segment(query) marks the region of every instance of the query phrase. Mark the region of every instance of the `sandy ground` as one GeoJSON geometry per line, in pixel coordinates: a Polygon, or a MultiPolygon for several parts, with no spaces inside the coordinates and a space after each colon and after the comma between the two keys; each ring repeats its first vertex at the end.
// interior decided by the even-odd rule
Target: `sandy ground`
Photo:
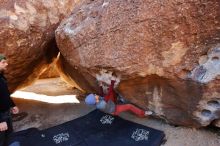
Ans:
{"type": "MultiPolygon", "coordinates": [[[[38,80],[35,84],[24,89],[22,91],[28,92],[32,92],[43,95],[42,94],[50,96],[67,95],[75,95],[79,102],[80,103],[71,103],[55,104],[38,101],[24,99],[14,98],[14,100],[19,107],[22,112],[26,112],[28,115],[21,120],[14,122],[14,127],[15,131],[23,130],[27,128],[34,127],[41,129],[43,129],[60,124],[73,119],[77,118],[86,114],[93,110],[94,108],[86,106],[83,101],[83,96],[81,92],[76,89],[71,88],[58,78],[50,79],[38,80]]],[[[120,116],[125,119],[144,125],[157,129],[161,130],[165,132],[167,141],[162,146],[220,146],[220,129],[216,128],[210,128],[195,129],[183,127],[177,127],[167,124],[162,120],[151,118],[139,118],[129,113],[122,113],[120,116]]]]}

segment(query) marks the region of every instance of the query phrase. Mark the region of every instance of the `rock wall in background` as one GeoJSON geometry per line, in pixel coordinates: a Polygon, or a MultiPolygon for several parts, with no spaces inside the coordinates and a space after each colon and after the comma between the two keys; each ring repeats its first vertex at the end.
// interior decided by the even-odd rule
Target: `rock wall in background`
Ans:
{"type": "Polygon", "coordinates": [[[60,77],[59,72],[56,65],[57,59],[54,59],[54,61],[52,63],[48,65],[48,67],[43,70],[42,71],[42,72],[39,77],[39,79],[40,79],[55,78],[60,77]]]}
{"type": "Polygon", "coordinates": [[[9,0],[0,0],[0,53],[4,53],[7,57],[9,62],[8,70],[6,73],[9,83],[11,92],[17,88],[21,87],[30,83],[40,75],[41,71],[51,63],[54,57],[56,57],[59,51],[56,45],[54,37],[55,37],[54,32],[60,22],[64,17],[69,15],[72,10],[76,0],[9,0]]]}
{"type": "Polygon", "coordinates": [[[133,103],[145,109],[149,109],[155,112],[156,116],[164,119],[173,124],[197,127],[209,125],[213,120],[217,121],[220,117],[220,48],[220,0],[164,0],[162,1],[152,0],[82,0],[75,8],[70,17],[61,23],[56,32],[56,38],[57,44],[61,52],[61,62],[60,67],[68,77],[72,79],[83,89],[89,92],[97,91],[96,75],[103,69],[114,72],[119,77],[121,81],[117,89],[120,94],[133,103]]]}

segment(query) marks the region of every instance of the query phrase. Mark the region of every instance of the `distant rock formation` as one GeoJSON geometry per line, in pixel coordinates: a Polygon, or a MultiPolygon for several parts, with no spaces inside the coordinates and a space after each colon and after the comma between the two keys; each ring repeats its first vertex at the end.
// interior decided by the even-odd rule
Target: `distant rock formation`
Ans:
{"type": "Polygon", "coordinates": [[[39,79],[40,79],[55,78],[60,77],[56,64],[56,61],[55,61],[52,63],[46,68],[42,71],[42,74],[40,74],[39,79]]]}
{"type": "Polygon", "coordinates": [[[149,109],[155,112],[156,116],[164,119],[173,124],[197,127],[209,125],[211,122],[220,118],[220,53],[220,0],[165,0],[161,1],[145,0],[119,0],[115,1],[109,0],[82,0],[76,7],[69,18],[62,22],[56,31],[56,39],[58,47],[61,53],[60,63],[60,67],[68,77],[72,79],[83,89],[89,92],[97,91],[96,75],[103,69],[113,72],[122,79],[117,89],[123,97],[135,104],[145,109],[149,109]]]}

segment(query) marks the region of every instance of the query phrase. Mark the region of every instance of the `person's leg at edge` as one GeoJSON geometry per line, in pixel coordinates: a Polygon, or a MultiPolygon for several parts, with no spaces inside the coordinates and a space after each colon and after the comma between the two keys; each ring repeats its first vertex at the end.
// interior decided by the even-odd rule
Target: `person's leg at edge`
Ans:
{"type": "Polygon", "coordinates": [[[122,112],[126,111],[130,111],[136,115],[140,117],[145,117],[145,111],[131,104],[124,104],[122,105],[116,105],[116,109],[114,113],[112,114],[117,115],[118,115],[122,112]]]}
{"type": "Polygon", "coordinates": [[[1,131],[0,134],[0,146],[4,146],[5,136],[5,131],[1,131]]]}
{"type": "Polygon", "coordinates": [[[5,133],[4,146],[8,146],[9,145],[8,141],[9,143],[9,138],[13,131],[12,119],[11,115],[10,117],[7,121],[8,129],[5,133]]]}

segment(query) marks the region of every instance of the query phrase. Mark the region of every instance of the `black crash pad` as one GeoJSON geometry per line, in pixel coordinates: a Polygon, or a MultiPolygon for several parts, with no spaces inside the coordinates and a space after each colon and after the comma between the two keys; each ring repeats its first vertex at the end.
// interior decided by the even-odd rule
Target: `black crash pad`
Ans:
{"type": "Polygon", "coordinates": [[[113,116],[102,112],[98,110],[95,110],[84,116],[57,126],[49,128],[44,130],[28,129],[25,131],[21,131],[13,134],[11,138],[11,143],[15,141],[19,141],[21,146],[160,146],[164,138],[165,134],[161,131],[154,129],[135,123],[125,120],[117,116],[113,116]]]}

